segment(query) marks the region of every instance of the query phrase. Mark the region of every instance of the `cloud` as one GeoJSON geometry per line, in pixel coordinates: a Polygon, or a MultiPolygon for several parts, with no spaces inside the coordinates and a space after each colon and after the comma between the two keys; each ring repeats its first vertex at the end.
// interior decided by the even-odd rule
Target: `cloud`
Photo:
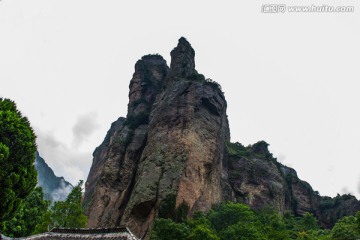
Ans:
{"type": "Polygon", "coordinates": [[[89,113],[79,116],[78,115],[77,121],[73,127],[72,130],[74,137],[74,141],[73,143],[75,147],[77,147],[81,146],[83,142],[87,140],[100,126],[98,122],[97,121],[97,113],[95,112],[91,112],[93,113],[89,113]]]}
{"type": "Polygon", "coordinates": [[[68,195],[69,195],[73,188],[71,185],[66,185],[63,179],[61,179],[60,186],[60,187],[53,191],[51,197],[52,195],[53,202],[60,201],[65,201],[68,195]]]}
{"type": "Polygon", "coordinates": [[[69,147],[68,145],[61,141],[51,132],[45,132],[37,128],[35,128],[37,139],[38,150],[40,154],[44,159],[48,165],[52,168],[56,176],[63,176],[67,182],[68,181],[74,185],[80,180],[86,181],[86,179],[90,166],[92,162],[92,152],[88,151],[83,152],[81,151],[73,145],[69,147]]]}
{"type": "Polygon", "coordinates": [[[38,145],[41,145],[47,148],[55,149],[58,148],[64,147],[62,143],[56,139],[56,138],[53,133],[54,132],[41,132],[41,130],[35,128],[35,132],[37,133],[37,141],[38,145]]]}

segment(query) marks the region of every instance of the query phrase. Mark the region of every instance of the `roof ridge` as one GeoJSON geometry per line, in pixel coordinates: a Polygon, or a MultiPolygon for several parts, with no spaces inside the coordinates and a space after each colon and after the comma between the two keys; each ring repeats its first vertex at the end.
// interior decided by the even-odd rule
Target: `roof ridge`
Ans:
{"type": "Polygon", "coordinates": [[[111,239],[134,240],[138,240],[134,234],[125,226],[119,226],[121,227],[105,228],[54,228],[47,232],[26,237],[20,238],[8,238],[5,236],[0,236],[0,239],[5,239],[3,240],[9,239],[26,240],[37,239],[41,240],[46,239],[71,239],[75,238],[84,239],[111,239]]]}
{"type": "Polygon", "coordinates": [[[93,234],[100,233],[114,233],[125,232],[129,232],[129,229],[124,226],[120,226],[122,227],[103,228],[61,228],[57,227],[50,230],[50,232],[55,233],[90,233],[88,234],[95,233],[93,234]]]}

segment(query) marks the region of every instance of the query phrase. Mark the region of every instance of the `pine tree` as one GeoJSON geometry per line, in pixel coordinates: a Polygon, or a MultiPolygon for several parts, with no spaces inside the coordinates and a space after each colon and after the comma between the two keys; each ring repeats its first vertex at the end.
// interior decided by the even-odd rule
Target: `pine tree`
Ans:
{"type": "Polygon", "coordinates": [[[35,141],[36,137],[27,118],[22,116],[21,112],[17,110],[16,104],[12,100],[0,98],[0,190],[0,226],[3,221],[12,219],[15,213],[20,206],[23,199],[25,199],[36,186],[37,176],[36,170],[34,166],[36,147],[35,141]]]}

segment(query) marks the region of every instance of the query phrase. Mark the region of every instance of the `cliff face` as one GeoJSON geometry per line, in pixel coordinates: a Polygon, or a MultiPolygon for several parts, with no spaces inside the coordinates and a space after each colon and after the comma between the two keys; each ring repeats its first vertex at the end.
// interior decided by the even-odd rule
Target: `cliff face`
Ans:
{"type": "Polygon", "coordinates": [[[188,206],[190,214],[197,210],[208,210],[212,204],[222,200],[221,185],[221,165],[224,154],[224,140],[229,140],[229,132],[226,114],[226,104],[222,92],[211,86],[196,80],[202,77],[194,70],[194,52],[189,43],[184,39],[180,39],[179,44],[172,52],[171,66],[164,90],[158,94],[152,108],[149,118],[149,124],[147,142],[139,162],[134,188],[123,217],[122,222],[131,227],[134,232],[144,233],[160,210],[171,204],[171,198],[175,199],[174,208],[183,203],[188,206]]]}
{"type": "Polygon", "coordinates": [[[44,159],[40,156],[38,152],[36,152],[35,165],[37,172],[37,178],[38,186],[42,187],[44,194],[44,198],[52,202],[57,201],[64,201],[72,190],[73,186],[62,177],[57,177],[54,173],[52,169],[48,166],[44,159]]]}
{"type": "Polygon", "coordinates": [[[299,215],[309,211],[315,214],[327,225],[332,217],[347,214],[358,207],[358,201],[347,200],[346,206],[351,206],[352,210],[346,211],[342,200],[319,211],[324,199],[314,192],[309,184],[300,180],[294,170],[278,163],[269,152],[265,142],[259,142],[247,148],[238,143],[230,143],[230,135],[226,111],[227,104],[219,85],[195,71],[195,53],[190,44],[182,37],[176,48],[172,49],[170,69],[160,55],[147,55],[136,63],[133,77],[130,83],[128,113],[126,118],[120,118],[113,123],[102,144],[95,150],[93,162],[85,188],[84,202],[89,216],[89,227],[111,227],[125,224],[139,237],[145,237],[151,227],[155,217],[181,217],[185,215],[191,216],[195,211],[206,211],[215,203],[227,200],[246,203],[255,209],[270,205],[283,213],[289,211],[299,215]]]}
{"type": "Polygon", "coordinates": [[[195,211],[209,209],[212,204],[222,200],[221,176],[222,168],[222,162],[225,152],[225,142],[230,140],[228,123],[226,113],[226,102],[222,93],[216,84],[205,80],[204,76],[197,73],[194,60],[195,52],[184,38],[180,38],[178,46],[171,52],[171,68],[168,68],[164,59],[157,55],[149,55],[144,57],[136,63],[133,77],[130,83],[128,114],[126,119],[120,119],[113,124],[101,146],[95,150],[93,164],[86,185],[84,201],[89,217],[89,226],[114,226],[124,223],[139,236],[143,236],[151,225],[155,217],[159,214],[167,214],[162,210],[169,206],[175,208],[181,205],[188,209],[190,215],[195,211]]]}
{"type": "Polygon", "coordinates": [[[268,143],[261,141],[251,146],[245,147],[238,143],[227,143],[228,156],[227,161],[228,165],[229,181],[233,195],[229,200],[233,201],[246,203],[256,210],[268,206],[276,209],[282,213],[289,212],[299,216],[309,212],[315,215],[322,226],[329,228],[333,226],[337,220],[344,216],[355,214],[360,208],[360,203],[354,196],[348,195],[338,196],[334,198],[320,196],[308,183],[299,179],[295,170],[285,166],[278,162],[268,150],[268,143]]]}
{"type": "Polygon", "coordinates": [[[126,119],[120,118],[112,124],[103,143],[95,150],[93,162],[85,188],[86,190],[83,201],[89,216],[88,226],[93,227],[106,227],[119,225],[134,188],[139,162],[147,141],[149,116],[151,110],[157,94],[162,87],[168,72],[168,68],[164,59],[160,56],[155,55],[151,56],[149,55],[144,57],[135,64],[135,72],[129,86],[130,88],[128,110],[128,114],[126,119]]]}

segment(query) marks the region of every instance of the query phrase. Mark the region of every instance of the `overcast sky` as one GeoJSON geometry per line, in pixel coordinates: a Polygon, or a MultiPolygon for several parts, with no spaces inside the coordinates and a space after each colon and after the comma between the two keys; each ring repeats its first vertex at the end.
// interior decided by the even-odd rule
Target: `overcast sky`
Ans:
{"type": "Polygon", "coordinates": [[[29,119],[37,134],[38,150],[57,175],[62,176],[74,184],[80,179],[86,180],[92,161],[92,152],[102,142],[111,123],[121,116],[126,116],[129,82],[134,71],[134,64],[141,56],[151,53],[160,53],[170,65],[170,53],[181,36],[186,37],[196,51],[196,67],[199,72],[221,84],[227,100],[232,142],[238,141],[246,145],[265,139],[270,145],[270,149],[280,162],[296,169],[300,178],[309,182],[320,194],[334,196],[338,193],[351,193],[360,197],[360,115],[359,111],[360,91],[360,1],[285,1],[289,5],[310,5],[355,6],[355,13],[261,13],[262,5],[266,3],[279,4],[285,2],[246,1],[179,1],[145,1],[37,0],[0,0],[0,96],[12,99],[29,119]]]}

